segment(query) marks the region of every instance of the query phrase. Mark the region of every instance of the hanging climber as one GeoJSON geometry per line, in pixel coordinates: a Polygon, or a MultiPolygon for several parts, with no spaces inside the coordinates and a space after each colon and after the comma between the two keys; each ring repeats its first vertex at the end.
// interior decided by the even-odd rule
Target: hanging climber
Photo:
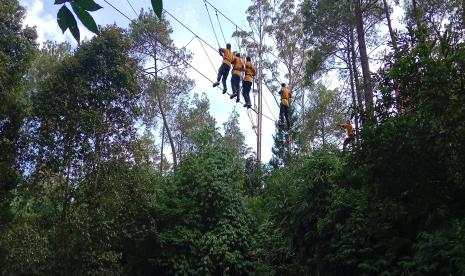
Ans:
{"type": "Polygon", "coordinates": [[[342,123],[338,126],[347,130],[347,137],[344,141],[343,146],[343,151],[345,151],[347,145],[352,142],[354,141],[354,137],[355,137],[352,125],[351,124],[350,120],[347,120],[346,123],[342,123]]]}
{"type": "Polygon", "coordinates": [[[253,65],[252,66],[251,58],[247,55],[245,66],[245,76],[242,85],[242,92],[244,99],[245,102],[244,107],[251,108],[250,93],[252,86],[253,78],[255,75],[255,69],[253,65]]]}
{"type": "Polygon", "coordinates": [[[232,100],[235,96],[236,98],[236,102],[240,102],[240,93],[239,95],[240,87],[241,74],[245,69],[244,63],[240,57],[240,53],[236,53],[235,56],[232,61],[232,67],[233,65],[231,81],[232,92],[233,92],[230,97],[232,100]]]}
{"type": "Polygon", "coordinates": [[[214,87],[218,86],[221,79],[223,86],[223,93],[224,95],[227,91],[227,87],[226,82],[230,69],[232,60],[233,60],[233,55],[231,51],[231,44],[227,43],[225,48],[219,48],[219,53],[223,58],[223,62],[218,71],[217,82],[214,83],[213,86],[214,87]]]}
{"type": "Polygon", "coordinates": [[[287,128],[290,129],[289,114],[288,116],[289,110],[289,106],[290,98],[292,98],[292,95],[288,88],[287,88],[285,83],[281,83],[281,89],[279,92],[280,96],[281,94],[280,114],[280,120],[282,124],[284,120],[283,117],[286,119],[287,124],[287,128]]]}

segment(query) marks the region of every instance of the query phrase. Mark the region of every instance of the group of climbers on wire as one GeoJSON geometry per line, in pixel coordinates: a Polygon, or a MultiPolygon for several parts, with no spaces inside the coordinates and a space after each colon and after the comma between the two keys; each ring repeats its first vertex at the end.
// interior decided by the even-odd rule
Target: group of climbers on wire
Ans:
{"type": "MultiPolygon", "coordinates": [[[[232,71],[231,84],[232,92],[230,99],[236,98],[236,102],[240,102],[240,80],[243,79],[242,84],[242,93],[245,102],[244,107],[251,108],[250,93],[254,77],[256,72],[251,60],[250,56],[247,56],[245,63],[241,58],[240,53],[233,54],[231,50],[231,44],[227,43],[225,48],[219,48],[219,54],[223,57],[223,61],[219,69],[218,68],[217,82],[213,83],[213,88],[219,85],[221,80],[223,87],[223,94],[227,93],[227,86],[226,82],[232,65],[232,71]]],[[[279,93],[281,98],[280,111],[280,120],[282,124],[286,119],[287,127],[290,130],[289,111],[289,103],[292,95],[285,83],[282,83],[279,93]]]]}
{"type": "Polygon", "coordinates": [[[231,50],[231,44],[227,43],[225,48],[219,48],[219,54],[223,57],[223,61],[218,71],[217,82],[213,83],[213,88],[219,85],[221,80],[223,87],[223,94],[227,93],[227,86],[226,82],[232,65],[232,71],[231,84],[232,92],[230,99],[236,98],[236,102],[240,102],[240,82],[242,78],[242,94],[245,102],[244,107],[251,108],[252,106],[250,99],[250,92],[252,87],[253,79],[256,73],[253,64],[252,66],[251,58],[247,55],[245,63],[241,58],[240,53],[233,54],[231,50]]]}

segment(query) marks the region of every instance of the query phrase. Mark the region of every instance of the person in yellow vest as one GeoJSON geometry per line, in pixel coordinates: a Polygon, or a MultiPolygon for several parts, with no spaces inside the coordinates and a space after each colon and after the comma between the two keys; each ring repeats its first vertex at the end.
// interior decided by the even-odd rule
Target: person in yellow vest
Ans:
{"type": "Polygon", "coordinates": [[[281,97],[280,110],[280,121],[282,122],[284,121],[283,116],[286,120],[286,121],[288,129],[290,128],[289,115],[289,106],[290,98],[292,98],[292,95],[288,88],[287,88],[285,83],[281,83],[281,89],[279,93],[281,97]]]}
{"type": "Polygon", "coordinates": [[[245,66],[245,76],[242,85],[242,92],[244,99],[245,102],[244,107],[250,108],[252,105],[251,106],[250,96],[250,92],[252,87],[253,77],[255,76],[256,72],[254,67],[249,56],[247,56],[245,66]]]}
{"type": "Polygon", "coordinates": [[[223,93],[224,95],[227,91],[227,87],[226,83],[229,72],[231,67],[231,63],[233,59],[233,55],[231,51],[231,44],[227,43],[225,48],[220,48],[219,50],[219,54],[223,57],[223,61],[218,71],[217,82],[214,83],[213,86],[214,87],[218,86],[221,79],[223,86],[223,93]]]}
{"type": "Polygon", "coordinates": [[[236,53],[235,57],[233,59],[232,64],[233,68],[232,70],[231,85],[233,93],[231,94],[230,99],[232,99],[236,96],[236,102],[240,102],[240,93],[239,95],[240,87],[241,74],[245,69],[244,63],[240,57],[240,53],[236,53]]]}
{"type": "Polygon", "coordinates": [[[351,124],[350,120],[347,120],[346,123],[342,123],[338,126],[347,130],[347,137],[344,141],[343,147],[343,151],[345,151],[347,145],[352,142],[354,141],[354,137],[355,137],[352,125],[351,124]]]}

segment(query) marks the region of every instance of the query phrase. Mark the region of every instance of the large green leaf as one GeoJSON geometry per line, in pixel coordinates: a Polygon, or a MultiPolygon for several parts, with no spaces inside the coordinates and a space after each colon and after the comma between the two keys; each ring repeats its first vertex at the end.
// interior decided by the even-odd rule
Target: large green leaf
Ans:
{"type": "Polygon", "coordinates": [[[159,18],[161,18],[162,13],[163,9],[163,4],[162,0],[151,0],[152,6],[153,9],[155,13],[158,17],[159,18]]]}
{"type": "Polygon", "coordinates": [[[78,6],[83,9],[87,11],[96,11],[102,8],[101,6],[96,3],[92,0],[73,0],[72,3],[73,4],[78,6]]]}
{"type": "Polygon", "coordinates": [[[79,42],[80,40],[80,33],[78,28],[77,23],[73,15],[70,10],[65,6],[67,5],[63,5],[58,12],[57,16],[58,20],[58,24],[60,27],[63,33],[68,29],[69,29],[74,38],[79,42]]]}
{"type": "Polygon", "coordinates": [[[85,27],[89,30],[96,34],[100,33],[99,32],[98,28],[92,16],[85,10],[80,6],[72,2],[72,6],[73,10],[85,27]]]}
{"type": "Polygon", "coordinates": [[[56,5],[63,4],[69,0],[55,0],[54,4],[56,5]]]}

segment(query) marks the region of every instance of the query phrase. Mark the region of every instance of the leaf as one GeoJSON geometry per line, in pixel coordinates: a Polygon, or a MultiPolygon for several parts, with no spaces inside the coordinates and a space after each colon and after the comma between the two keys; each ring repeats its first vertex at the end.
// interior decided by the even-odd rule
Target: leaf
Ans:
{"type": "Polygon", "coordinates": [[[66,6],[62,6],[58,12],[57,17],[57,22],[59,26],[63,33],[68,29],[67,18],[69,11],[67,7],[66,6]]]}
{"type": "Polygon", "coordinates": [[[64,3],[68,1],[69,0],[55,0],[54,5],[64,4],[64,3]]]}
{"type": "Polygon", "coordinates": [[[57,17],[58,24],[60,27],[63,33],[69,28],[71,33],[78,43],[79,43],[80,39],[80,35],[76,20],[71,12],[66,6],[67,5],[63,5],[58,12],[57,17]]]}
{"type": "Polygon", "coordinates": [[[153,9],[155,13],[158,17],[160,19],[162,14],[163,8],[163,4],[162,0],[151,0],[152,6],[153,9]]]}
{"type": "Polygon", "coordinates": [[[92,16],[85,10],[80,6],[79,6],[73,2],[72,1],[72,6],[73,10],[85,27],[91,31],[96,34],[100,33],[99,32],[98,28],[92,16]]]}
{"type": "Polygon", "coordinates": [[[73,0],[72,3],[78,6],[87,11],[96,11],[102,8],[101,6],[96,3],[92,0],[73,0]]]}

